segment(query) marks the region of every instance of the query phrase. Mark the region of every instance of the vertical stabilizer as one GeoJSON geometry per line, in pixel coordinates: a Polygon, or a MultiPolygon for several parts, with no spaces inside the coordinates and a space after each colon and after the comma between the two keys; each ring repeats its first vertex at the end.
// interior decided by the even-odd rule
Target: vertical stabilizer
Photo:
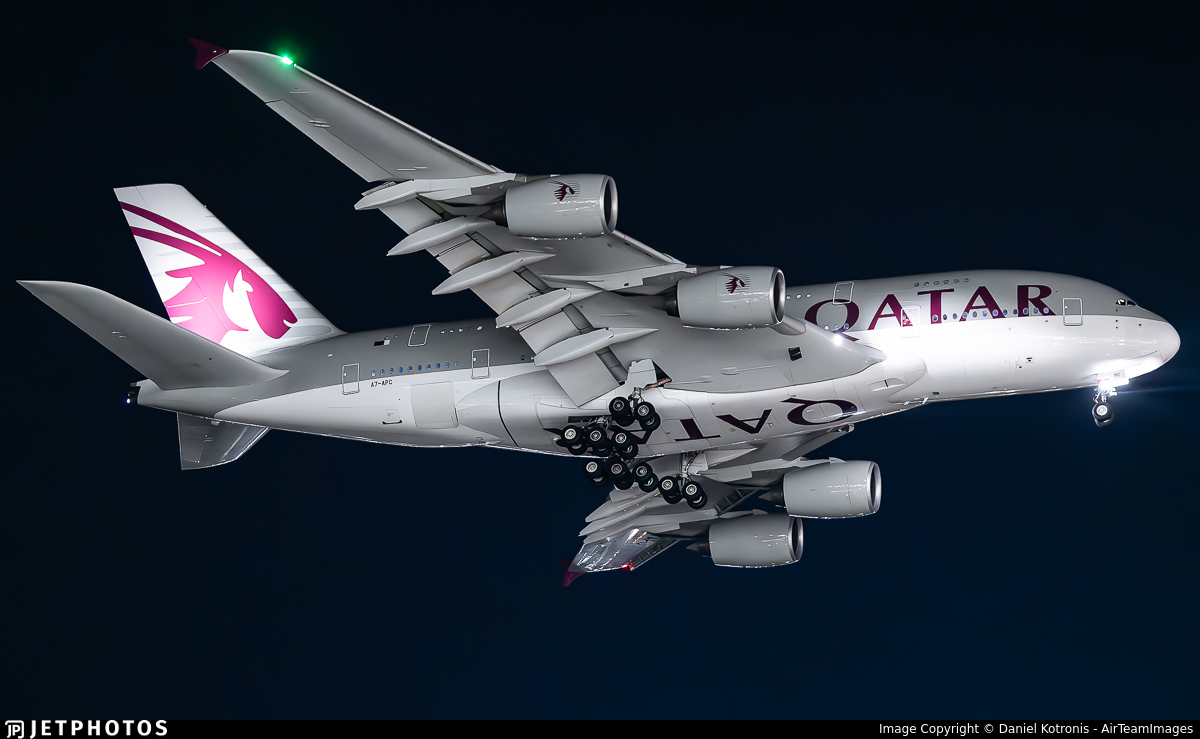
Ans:
{"type": "Polygon", "coordinates": [[[116,194],[171,322],[245,356],[254,356],[285,347],[307,343],[341,333],[186,190],[179,185],[161,184],[115,189],[116,194]]]}

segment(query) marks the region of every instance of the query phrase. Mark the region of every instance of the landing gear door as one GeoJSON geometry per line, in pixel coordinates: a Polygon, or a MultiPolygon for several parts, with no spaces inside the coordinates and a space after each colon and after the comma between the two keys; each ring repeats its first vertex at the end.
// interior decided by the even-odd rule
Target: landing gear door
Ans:
{"type": "Polygon", "coordinates": [[[1077,326],[1082,325],[1083,319],[1082,298],[1064,298],[1063,319],[1064,325],[1071,326],[1077,326]]]}
{"type": "Polygon", "coordinates": [[[478,349],[472,351],[472,356],[471,375],[472,379],[482,379],[490,377],[490,349],[478,349]]]}
{"type": "Polygon", "coordinates": [[[344,365],[342,369],[342,391],[344,395],[359,393],[359,364],[354,364],[344,365]]]}

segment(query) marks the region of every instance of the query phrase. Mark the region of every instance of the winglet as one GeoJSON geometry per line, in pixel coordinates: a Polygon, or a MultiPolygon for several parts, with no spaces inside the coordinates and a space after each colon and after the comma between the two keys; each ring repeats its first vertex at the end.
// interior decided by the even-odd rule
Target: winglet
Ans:
{"type": "Polygon", "coordinates": [[[195,63],[195,69],[199,70],[215,59],[227,53],[228,50],[195,38],[187,39],[197,48],[197,55],[195,63]]]}
{"type": "Polygon", "coordinates": [[[563,558],[559,558],[558,562],[563,571],[562,585],[564,588],[569,586],[574,580],[586,572],[580,571],[572,571],[570,568],[570,564],[563,558]]]}

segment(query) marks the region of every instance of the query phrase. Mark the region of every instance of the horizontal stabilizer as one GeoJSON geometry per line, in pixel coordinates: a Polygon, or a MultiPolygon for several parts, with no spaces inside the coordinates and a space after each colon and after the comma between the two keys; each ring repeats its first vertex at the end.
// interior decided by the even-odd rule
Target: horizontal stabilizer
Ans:
{"type": "Polygon", "coordinates": [[[164,390],[197,387],[226,387],[250,385],[268,381],[284,375],[287,371],[268,367],[96,288],[68,282],[44,281],[18,281],[22,286],[164,390]]]}
{"type": "Polygon", "coordinates": [[[184,414],[177,414],[178,424],[181,469],[198,469],[216,466],[235,461],[268,432],[266,427],[212,420],[184,414]]]}

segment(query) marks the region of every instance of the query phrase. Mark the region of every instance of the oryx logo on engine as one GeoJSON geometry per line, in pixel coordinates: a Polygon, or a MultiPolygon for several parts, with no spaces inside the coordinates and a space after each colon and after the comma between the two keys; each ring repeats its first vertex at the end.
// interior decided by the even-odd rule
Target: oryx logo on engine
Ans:
{"type": "Polygon", "coordinates": [[[739,289],[748,287],[747,275],[735,275],[722,272],[721,275],[729,278],[725,285],[727,292],[732,294],[739,289]]]}
{"type": "Polygon", "coordinates": [[[578,183],[568,183],[556,180],[551,180],[552,183],[559,186],[554,192],[556,199],[560,202],[564,202],[569,195],[574,196],[577,192],[579,187],[578,183]]]}

